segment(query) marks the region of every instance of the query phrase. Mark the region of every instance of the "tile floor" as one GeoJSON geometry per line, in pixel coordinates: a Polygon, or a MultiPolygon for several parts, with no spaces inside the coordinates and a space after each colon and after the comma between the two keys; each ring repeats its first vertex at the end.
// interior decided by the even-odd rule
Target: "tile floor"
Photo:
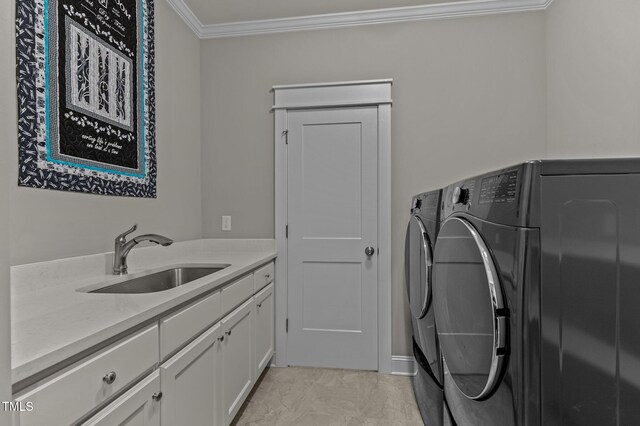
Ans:
{"type": "Polygon", "coordinates": [[[289,426],[337,426],[341,425],[354,426],[423,425],[413,394],[410,379],[406,377],[383,375],[373,372],[311,368],[268,368],[235,418],[232,426],[266,425],[289,426]]]}

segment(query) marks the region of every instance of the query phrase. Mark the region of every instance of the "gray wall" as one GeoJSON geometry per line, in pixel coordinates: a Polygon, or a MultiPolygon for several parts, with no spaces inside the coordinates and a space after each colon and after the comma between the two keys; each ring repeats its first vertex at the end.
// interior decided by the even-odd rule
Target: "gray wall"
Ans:
{"type": "MultiPolygon", "coordinates": [[[[640,4],[630,1],[556,0],[546,13],[515,14],[224,39],[199,42],[163,1],[157,2],[158,200],[125,199],[18,188],[13,63],[0,63],[0,80],[3,96],[1,170],[9,171],[0,176],[0,200],[7,184],[10,188],[11,263],[16,264],[112,250],[113,235],[138,221],[143,231],[161,232],[180,240],[202,237],[272,238],[274,234],[273,146],[272,85],[390,77],[394,79],[392,120],[393,316],[394,354],[408,354],[408,322],[404,301],[402,253],[408,202],[412,194],[447,184],[455,179],[530,158],[640,155],[640,51],[635,44],[640,37],[640,4]],[[232,215],[232,232],[221,232],[221,215],[232,215]]],[[[13,2],[3,2],[0,52],[5,59],[13,55],[13,2]]],[[[0,204],[0,239],[8,221],[7,200],[0,204]]],[[[0,290],[7,253],[0,247],[0,290]]],[[[0,352],[0,384],[3,358],[0,352]]]]}
{"type": "Polygon", "coordinates": [[[203,229],[205,237],[270,238],[274,237],[274,166],[272,98],[270,88],[277,84],[393,78],[392,139],[392,206],[393,354],[409,355],[409,330],[403,281],[404,234],[411,195],[439,187],[457,179],[526,159],[544,157],[546,84],[545,79],[545,14],[536,12],[438,21],[418,22],[202,41],[203,229]],[[232,215],[232,232],[221,232],[221,215],[232,215]]]}
{"type": "MultiPolygon", "coordinates": [[[[0,296],[0,401],[7,401],[11,400],[10,377],[10,370],[11,366],[10,353],[11,348],[10,331],[9,255],[9,236],[9,184],[10,176],[8,164],[9,160],[6,155],[0,155],[0,243],[0,296]]],[[[15,68],[11,59],[12,55],[7,54],[12,49],[13,27],[13,2],[5,1],[0,3],[0,50],[3,54],[0,63],[0,99],[7,99],[14,95],[15,68]]],[[[14,142],[16,122],[16,113],[12,103],[2,102],[0,106],[0,142],[5,146],[14,142]]],[[[3,411],[0,406],[0,425],[10,425],[9,413],[3,411]]]]}
{"type": "MultiPolygon", "coordinates": [[[[200,100],[200,58],[199,41],[182,21],[164,1],[156,1],[157,117],[158,199],[139,199],[98,196],[18,187],[16,183],[17,169],[17,137],[14,125],[8,127],[12,130],[3,141],[0,156],[8,158],[12,184],[11,193],[11,264],[19,264],[113,250],[113,238],[137,221],[140,231],[161,233],[178,240],[201,238],[201,175],[200,171],[201,131],[199,110],[200,100]]],[[[14,46],[3,42],[0,53],[4,59],[14,57],[14,46]]],[[[16,109],[14,92],[4,98],[3,106],[9,103],[11,112],[16,109]]],[[[3,85],[9,79],[14,86],[15,73],[2,78],[3,85]]],[[[5,36],[11,40],[14,34],[10,31],[5,36]]],[[[14,16],[13,5],[11,12],[2,16],[14,16]]]]}
{"type": "Polygon", "coordinates": [[[547,11],[548,105],[548,153],[550,157],[607,157],[640,155],[640,2],[617,0],[612,1],[590,0],[556,0],[547,11]]]}

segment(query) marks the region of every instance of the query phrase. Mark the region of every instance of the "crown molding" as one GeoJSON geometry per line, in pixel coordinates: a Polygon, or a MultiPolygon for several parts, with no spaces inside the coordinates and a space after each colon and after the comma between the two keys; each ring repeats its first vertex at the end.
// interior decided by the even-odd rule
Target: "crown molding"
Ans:
{"type": "Polygon", "coordinates": [[[318,29],[325,29],[364,25],[453,18],[515,12],[536,11],[546,10],[554,0],[473,0],[449,3],[433,4],[352,12],[336,13],[284,18],[213,24],[204,25],[184,2],[184,0],[165,0],[187,24],[200,39],[206,39],[287,32],[318,29]]]}
{"type": "Polygon", "coordinates": [[[183,0],[165,0],[172,8],[176,13],[189,27],[195,34],[200,39],[204,38],[204,34],[203,31],[204,25],[193,12],[184,2],[183,0]]]}

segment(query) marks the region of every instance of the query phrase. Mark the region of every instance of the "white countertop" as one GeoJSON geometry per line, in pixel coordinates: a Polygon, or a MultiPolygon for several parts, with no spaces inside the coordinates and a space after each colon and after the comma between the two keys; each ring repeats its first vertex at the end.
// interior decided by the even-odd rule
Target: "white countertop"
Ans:
{"type": "Polygon", "coordinates": [[[94,289],[98,283],[119,280],[109,273],[112,266],[113,253],[109,253],[17,266],[11,268],[12,314],[12,384],[23,380],[146,321],[155,317],[222,284],[226,283],[275,258],[276,253],[274,240],[195,240],[164,247],[155,246],[133,249],[129,255],[129,272],[131,276],[169,267],[194,263],[203,264],[230,264],[228,268],[182,286],[156,293],[138,294],[114,294],[84,293],[76,290],[89,286],[94,289]]]}

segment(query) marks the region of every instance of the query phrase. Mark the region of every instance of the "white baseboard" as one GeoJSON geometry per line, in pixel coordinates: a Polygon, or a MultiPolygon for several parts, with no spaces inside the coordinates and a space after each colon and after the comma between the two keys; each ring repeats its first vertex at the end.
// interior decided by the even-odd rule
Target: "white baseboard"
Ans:
{"type": "MultiPolygon", "coordinates": [[[[406,376],[415,376],[417,373],[417,366],[415,360],[413,356],[392,356],[391,368],[391,375],[406,376]]],[[[277,367],[273,361],[274,357],[269,366],[273,368],[277,367]]]]}
{"type": "Polygon", "coordinates": [[[417,374],[417,367],[413,356],[398,356],[394,355],[392,358],[392,375],[407,376],[413,376],[417,374]]]}

